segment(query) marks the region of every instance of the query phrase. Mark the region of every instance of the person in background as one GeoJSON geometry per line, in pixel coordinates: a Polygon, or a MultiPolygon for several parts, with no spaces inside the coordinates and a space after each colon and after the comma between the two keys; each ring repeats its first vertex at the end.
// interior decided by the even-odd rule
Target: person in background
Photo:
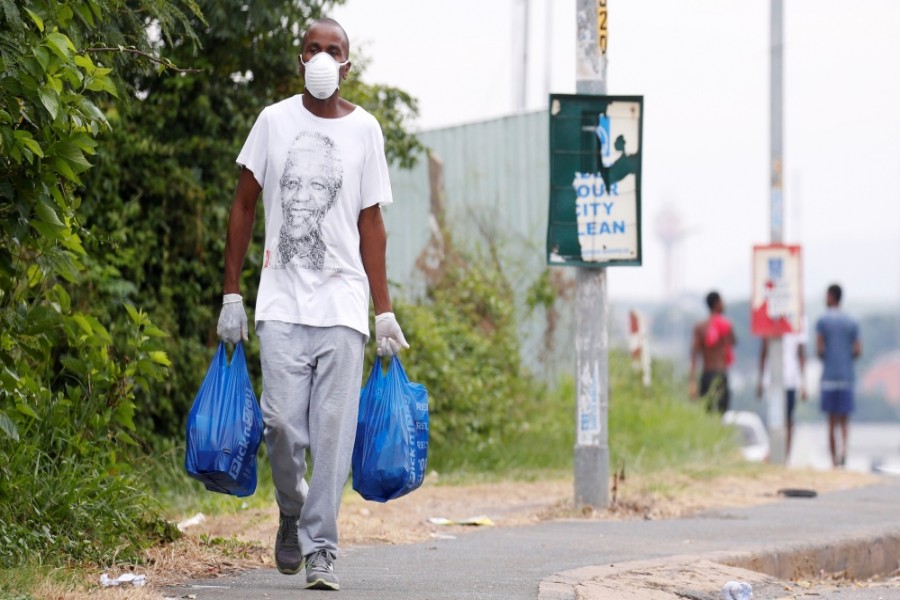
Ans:
{"type": "Polygon", "coordinates": [[[839,285],[833,284],[828,287],[826,294],[827,313],[817,321],[816,328],[817,339],[816,343],[817,353],[823,364],[823,369],[820,386],[821,392],[821,410],[828,415],[828,433],[829,445],[833,466],[841,468],[845,465],[849,431],[849,419],[855,407],[854,396],[854,361],[860,356],[862,351],[859,335],[859,327],[856,321],[841,310],[842,289],[839,285]],[[840,429],[840,438],[836,436],[840,429]]]}
{"type": "Polygon", "coordinates": [[[724,316],[724,304],[718,292],[712,291],[705,297],[710,314],[707,319],[695,325],[693,332],[690,361],[690,394],[693,399],[698,397],[696,375],[698,357],[702,360],[703,368],[699,382],[699,396],[706,399],[709,410],[715,409],[720,413],[727,411],[730,403],[730,393],[727,374],[727,369],[734,361],[733,346],[737,343],[731,322],[724,316]]]}
{"type": "Polygon", "coordinates": [[[375,339],[379,354],[387,356],[409,347],[392,311],[386,276],[386,234],[380,207],[393,202],[381,126],[370,113],[340,97],[339,86],[350,69],[348,35],[332,18],[316,20],[302,36],[299,69],[305,80],[305,91],[263,109],[236,160],[241,170],[231,210],[226,240],[223,306],[216,331],[225,342],[247,341],[247,317],[240,292],[240,275],[250,240],[258,199],[262,191],[265,213],[265,242],[260,283],[255,306],[256,332],[259,337],[263,387],[260,403],[265,425],[265,438],[280,516],[274,551],[277,569],[284,574],[298,574],[305,567],[305,588],[337,590],[341,587],[332,563],[338,556],[338,513],[354,446],[365,345],[369,336],[369,296],[375,311],[375,339]],[[315,465],[308,482],[305,478],[309,457],[315,465]]]}
{"type": "MultiPolygon", "coordinates": [[[[805,321],[800,331],[782,335],[782,381],[786,406],[786,441],[785,456],[790,456],[795,408],[798,394],[801,401],[806,401],[808,397],[805,382],[806,346],[806,328],[805,321]]],[[[760,345],[758,382],[757,387],[757,398],[762,399],[768,376],[766,369],[769,346],[769,338],[763,338],[760,345]]]]}

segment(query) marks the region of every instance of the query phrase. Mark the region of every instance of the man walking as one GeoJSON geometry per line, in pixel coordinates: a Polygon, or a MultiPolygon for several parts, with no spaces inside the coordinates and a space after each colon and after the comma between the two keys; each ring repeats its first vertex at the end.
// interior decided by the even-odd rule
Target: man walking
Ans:
{"type": "MultiPolygon", "coordinates": [[[[804,320],[801,331],[782,335],[782,379],[786,408],[786,442],[785,457],[790,455],[795,409],[798,395],[801,401],[807,401],[807,391],[805,383],[806,343],[807,328],[804,320]]],[[[757,387],[757,398],[762,398],[767,377],[766,364],[768,359],[769,339],[764,337],[761,342],[759,358],[759,377],[757,387]]]]}
{"type": "Polygon", "coordinates": [[[706,399],[708,407],[722,413],[728,410],[730,402],[730,394],[727,375],[727,370],[734,360],[733,350],[736,340],[731,322],[724,316],[724,304],[718,292],[712,291],[705,297],[710,314],[709,318],[697,324],[693,331],[690,362],[690,394],[692,398],[698,397],[695,376],[698,357],[702,358],[703,370],[701,375],[699,396],[706,399]]]}
{"type": "Polygon", "coordinates": [[[828,287],[826,295],[827,313],[818,320],[816,327],[817,337],[817,353],[823,363],[823,369],[821,381],[821,408],[828,416],[829,445],[833,466],[841,468],[845,464],[848,439],[849,418],[855,407],[854,398],[854,360],[862,354],[858,323],[839,309],[843,291],[839,285],[834,284],[828,287]],[[836,429],[840,429],[840,440],[837,439],[836,429]]]}
{"type": "Polygon", "coordinates": [[[232,344],[247,338],[247,318],[240,292],[240,274],[251,236],[258,198],[262,191],[266,218],[265,244],[255,317],[262,365],[263,389],[261,400],[267,447],[280,515],[274,558],[279,572],[295,575],[305,567],[307,588],[338,590],[341,585],[332,565],[338,554],[337,519],[342,491],[349,472],[354,441],[365,344],[369,335],[368,312],[370,292],[375,308],[375,336],[379,354],[389,356],[408,345],[392,311],[385,266],[386,235],[380,207],[392,202],[382,130],[372,114],[340,97],[338,86],[350,69],[348,36],[338,22],[324,17],[313,23],[302,38],[299,70],[305,81],[305,91],[262,110],[236,161],[242,167],[230,215],[226,244],[223,306],[218,325],[219,336],[232,344]],[[307,484],[307,450],[315,467],[307,484]]]}

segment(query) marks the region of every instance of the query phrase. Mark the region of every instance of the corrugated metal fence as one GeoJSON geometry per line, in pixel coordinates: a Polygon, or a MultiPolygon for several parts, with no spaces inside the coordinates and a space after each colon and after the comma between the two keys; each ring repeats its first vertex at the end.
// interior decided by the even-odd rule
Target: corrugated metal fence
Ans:
{"type": "MultiPolygon", "coordinates": [[[[446,221],[455,240],[463,242],[467,248],[484,249],[491,243],[498,252],[506,275],[517,294],[525,359],[535,372],[549,375],[572,365],[571,310],[562,304],[554,346],[556,351],[547,355],[543,338],[547,321],[542,310],[528,315],[524,300],[526,290],[544,270],[548,204],[548,142],[549,128],[547,112],[540,111],[420,133],[421,142],[442,160],[444,168],[446,221]]],[[[392,168],[391,177],[395,203],[385,209],[384,216],[388,233],[388,275],[397,294],[409,299],[419,296],[424,288],[423,275],[416,269],[416,261],[429,240],[429,183],[427,159],[423,157],[412,171],[392,168]]]]}

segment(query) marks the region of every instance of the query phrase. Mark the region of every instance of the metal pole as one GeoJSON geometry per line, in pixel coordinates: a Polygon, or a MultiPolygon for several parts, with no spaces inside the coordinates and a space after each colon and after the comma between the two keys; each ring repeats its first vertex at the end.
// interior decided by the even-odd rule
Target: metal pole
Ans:
{"type": "Polygon", "coordinates": [[[545,9],[545,34],[544,57],[544,76],[543,74],[544,99],[549,96],[551,88],[551,75],[553,66],[551,58],[554,46],[553,31],[553,18],[554,6],[552,0],[546,0],[545,9]]]}
{"type": "MultiPolygon", "coordinates": [[[[771,0],[770,37],[771,41],[770,92],[771,180],[770,203],[770,243],[775,244],[784,243],[784,211],[782,185],[783,161],[783,0],[771,0]]],[[[786,404],[783,386],[783,349],[781,337],[772,337],[769,341],[769,357],[770,386],[768,398],[767,415],[770,443],[770,463],[782,465],[787,463],[786,440],[786,404]]]]}
{"type": "Polygon", "coordinates": [[[522,26],[517,35],[514,31],[516,53],[520,55],[515,73],[515,106],[517,111],[524,111],[527,106],[527,100],[530,35],[529,37],[530,20],[529,16],[530,10],[530,0],[517,0],[513,10],[518,13],[517,17],[521,17],[520,25],[522,26]]]}
{"type": "MultiPolygon", "coordinates": [[[[574,476],[574,498],[576,504],[603,508],[609,505],[608,386],[608,308],[606,268],[587,269],[578,267],[576,274],[576,401],[577,407],[574,476]]],[[[607,0],[576,0],[577,37],[576,58],[576,93],[604,95],[606,91],[606,62],[607,0]]]]}

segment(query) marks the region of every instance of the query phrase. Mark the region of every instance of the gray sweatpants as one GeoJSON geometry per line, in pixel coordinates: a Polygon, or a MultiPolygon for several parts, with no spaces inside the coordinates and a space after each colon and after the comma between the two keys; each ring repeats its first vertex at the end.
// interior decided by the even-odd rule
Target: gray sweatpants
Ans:
{"type": "Polygon", "coordinates": [[[257,322],[256,330],[260,343],[263,384],[261,406],[265,428],[265,437],[277,502],[282,513],[299,517],[299,539],[304,556],[324,548],[336,558],[338,551],[337,519],[343,488],[349,474],[356,429],[365,340],[361,333],[346,327],[314,327],[277,321],[257,322]],[[307,470],[306,453],[308,448],[314,466],[308,485],[304,478],[307,470]]]}

